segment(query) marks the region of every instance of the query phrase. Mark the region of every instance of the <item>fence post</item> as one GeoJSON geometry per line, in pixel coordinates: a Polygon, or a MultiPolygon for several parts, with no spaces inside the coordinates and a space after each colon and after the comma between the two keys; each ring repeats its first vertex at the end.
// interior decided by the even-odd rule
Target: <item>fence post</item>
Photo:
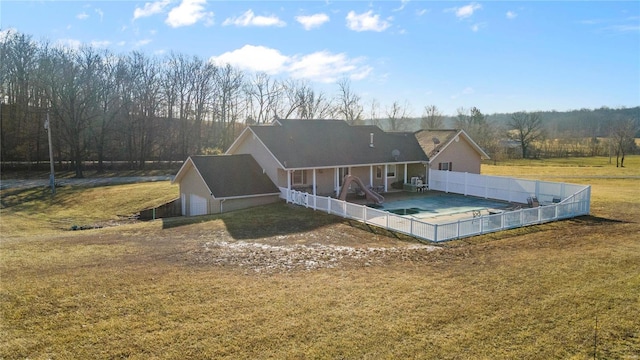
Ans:
{"type": "Polygon", "coordinates": [[[457,232],[456,237],[456,238],[460,238],[460,220],[458,220],[457,223],[456,234],[457,232]]]}
{"type": "Polygon", "coordinates": [[[438,242],[438,234],[437,230],[438,228],[438,224],[434,224],[434,240],[432,241],[437,242],[438,242]]]}
{"type": "Polygon", "coordinates": [[[465,172],[464,183],[464,195],[467,196],[468,194],[468,188],[467,190],[468,182],[468,174],[469,173],[465,172]]]}
{"type": "Polygon", "coordinates": [[[413,236],[414,235],[413,231],[413,227],[414,219],[410,219],[410,228],[409,231],[410,229],[409,233],[413,236]]]}
{"type": "Polygon", "coordinates": [[[448,193],[449,191],[448,192],[449,186],[449,171],[446,171],[445,174],[445,192],[448,193]]]}
{"type": "Polygon", "coordinates": [[[328,203],[327,209],[327,213],[330,214],[331,214],[332,202],[331,204],[332,200],[332,199],[329,195],[327,198],[327,205],[328,203]]]}
{"type": "Polygon", "coordinates": [[[537,209],[538,217],[538,223],[541,223],[541,211],[542,207],[539,206],[537,209]]]}

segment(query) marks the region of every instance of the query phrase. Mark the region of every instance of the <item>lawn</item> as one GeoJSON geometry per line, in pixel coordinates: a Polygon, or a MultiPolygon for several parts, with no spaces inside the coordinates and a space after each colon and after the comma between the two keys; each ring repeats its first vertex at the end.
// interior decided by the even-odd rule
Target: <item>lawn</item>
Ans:
{"type": "Polygon", "coordinates": [[[172,359],[197,358],[342,358],[509,359],[590,358],[635,359],[640,357],[640,198],[640,157],[629,157],[620,177],[614,167],[593,165],[597,158],[571,164],[545,161],[545,165],[526,162],[483,166],[482,173],[544,179],[549,176],[592,185],[592,216],[491,234],[433,246],[311,210],[280,204],[215,216],[115,224],[140,209],[177,196],[177,188],[167,182],[92,188],[67,188],[53,199],[36,191],[3,192],[0,213],[2,239],[0,246],[0,359],[95,358],[172,359]],[[71,225],[103,224],[103,229],[69,231],[71,225]]]}

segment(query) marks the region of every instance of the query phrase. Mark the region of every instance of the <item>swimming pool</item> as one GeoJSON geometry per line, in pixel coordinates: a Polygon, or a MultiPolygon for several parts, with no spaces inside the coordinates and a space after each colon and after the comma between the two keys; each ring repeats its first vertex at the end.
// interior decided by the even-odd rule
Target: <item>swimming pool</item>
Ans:
{"type": "Polygon", "coordinates": [[[427,218],[466,213],[470,213],[472,217],[474,212],[480,212],[484,215],[491,211],[508,209],[512,204],[505,202],[499,201],[455,194],[449,194],[444,193],[432,195],[416,197],[399,200],[392,200],[372,207],[398,215],[405,215],[420,218],[427,218]]]}

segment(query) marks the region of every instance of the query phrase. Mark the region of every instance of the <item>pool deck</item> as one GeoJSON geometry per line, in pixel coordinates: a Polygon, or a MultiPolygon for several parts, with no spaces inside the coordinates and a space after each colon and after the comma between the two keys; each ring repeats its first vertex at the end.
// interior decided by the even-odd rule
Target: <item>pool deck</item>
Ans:
{"type": "MultiPolygon", "coordinates": [[[[437,191],[412,192],[397,190],[382,194],[385,200],[380,209],[383,210],[406,209],[415,209],[419,210],[417,213],[403,216],[424,220],[431,223],[446,223],[476,217],[480,215],[487,215],[494,213],[526,207],[526,204],[512,203],[498,200],[481,198],[437,191]]],[[[353,195],[347,196],[347,201],[363,205],[369,204],[367,199],[353,195]]]]}

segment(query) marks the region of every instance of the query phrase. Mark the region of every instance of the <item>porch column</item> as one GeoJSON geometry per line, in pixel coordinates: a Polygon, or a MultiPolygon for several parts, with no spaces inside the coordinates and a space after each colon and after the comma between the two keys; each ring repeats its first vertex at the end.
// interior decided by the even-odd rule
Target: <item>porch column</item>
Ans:
{"type": "Polygon", "coordinates": [[[316,170],[314,167],[313,172],[312,187],[313,185],[312,193],[315,197],[316,193],[316,170]]]}
{"type": "Polygon", "coordinates": [[[337,196],[338,198],[340,189],[339,188],[339,168],[335,167],[337,168],[334,168],[334,187],[336,198],[337,196]]]}
{"type": "Polygon", "coordinates": [[[428,163],[426,164],[425,165],[425,182],[424,180],[425,185],[429,186],[430,188],[429,183],[430,179],[429,178],[430,167],[428,163]]]}
{"type": "Polygon", "coordinates": [[[404,184],[408,183],[407,182],[407,175],[408,165],[406,162],[404,165],[404,184]]]}
{"type": "Polygon", "coordinates": [[[373,165],[370,165],[369,178],[369,185],[372,189],[373,185],[373,165]]]}
{"type": "Polygon", "coordinates": [[[287,181],[287,190],[288,188],[287,195],[287,202],[291,202],[291,171],[289,170],[286,171],[287,181]]]}
{"type": "Polygon", "coordinates": [[[384,169],[383,180],[384,178],[384,192],[388,192],[388,176],[387,178],[388,170],[388,164],[385,164],[384,169]]]}

